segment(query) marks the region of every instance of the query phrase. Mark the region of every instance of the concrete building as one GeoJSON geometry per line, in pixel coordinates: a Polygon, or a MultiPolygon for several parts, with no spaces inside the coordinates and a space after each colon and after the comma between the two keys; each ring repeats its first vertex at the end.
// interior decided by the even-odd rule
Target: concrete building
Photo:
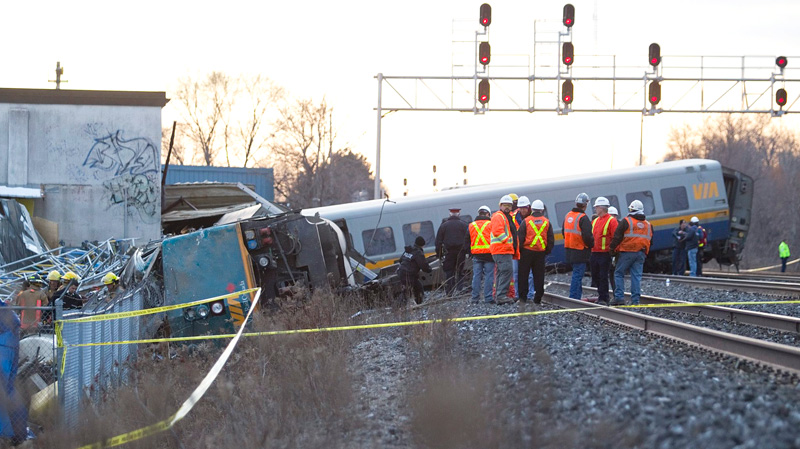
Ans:
{"type": "Polygon", "coordinates": [[[36,225],[48,226],[47,240],[52,244],[54,228],[57,240],[75,247],[85,240],[104,240],[108,238],[137,238],[139,243],[160,237],[160,182],[161,110],[168,101],[164,92],[135,92],[23,89],[0,89],[0,196],[18,198],[30,211],[36,225]]]}

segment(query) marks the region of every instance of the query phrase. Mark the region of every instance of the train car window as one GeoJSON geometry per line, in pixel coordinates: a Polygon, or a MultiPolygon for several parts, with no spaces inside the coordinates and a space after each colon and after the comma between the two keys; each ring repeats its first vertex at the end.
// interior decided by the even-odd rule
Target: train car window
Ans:
{"type": "Polygon", "coordinates": [[[395,241],[393,231],[391,227],[383,227],[375,230],[371,229],[362,232],[362,238],[365,250],[365,255],[369,256],[393,253],[396,249],[395,241]]]}
{"type": "Polygon", "coordinates": [[[562,228],[563,226],[563,222],[565,218],[567,213],[571,211],[575,206],[575,201],[568,201],[564,202],[559,202],[555,204],[556,210],[556,215],[555,219],[562,228]]]}
{"type": "MultiPolygon", "coordinates": [[[[615,207],[618,211],[621,210],[619,204],[618,197],[615,195],[601,195],[608,199],[611,206],[615,207]]],[[[591,206],[593,207],[597,198],[598,197],[593,197],[591,200],[591,206]]]]}
{"type": "Polygon", "coordinates": [[[433,225],[431,221],[425,221],[407,224],[403,224],[402,228],[405,246],[412,246],[417,236],[422,236],[425,240],[425,246],[433,246],[435,242],[435,235],[433,225]]]}
{"type": "Polygon", "coordinates": [[[669,212],[680,211],[689,209],[689,205],[687,192],[685,186],[678,186],[680,187],[665,188],[660,191],[661,198],[664,210],[664,212],[669,212]]]}
{"type": "Polygon", "coordinates": [[[639,200],[643,203],[645,215],[651,215],[655,213],[655,208],[654,199],[651,191],[641,191],[639,192],[633,192],[626,195],[626,200],[627,204],[624,209],[619,209],[622,215],[627,215],[623,211],[627,210],[627,206],[634,200],[639,200]]]}

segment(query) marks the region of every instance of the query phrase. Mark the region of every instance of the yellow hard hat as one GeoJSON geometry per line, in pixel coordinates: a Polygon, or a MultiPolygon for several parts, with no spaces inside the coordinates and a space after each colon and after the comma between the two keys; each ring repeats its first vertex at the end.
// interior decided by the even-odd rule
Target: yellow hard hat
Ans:
{"type": "Polygon", "coordinates": [[[509,195],[513,201],[517,201],[519,197],[517,197],[519,196],[513,193],[510,193],[509,195]]]}
{"type": "Polygon", "coordinates": [[[72,271],[68,271],[61,277],[62,281],[67,282],[73,280],[80,282],[80,277],[72,271]]]}
{"type": "Polygon", "coordinates": [[[57,281],[61,279],[61,275],[60,274],[57,270],[54,270],[48,273],[47,280],[50,281],[57,281]]]}
{"type": "Polygon", "coordinates": [[[119,277],[114,274],[113,272],[108,272],[102,279],[102,280],[105,285],[109,285],[111,284],[119,281],[119,277]]]}

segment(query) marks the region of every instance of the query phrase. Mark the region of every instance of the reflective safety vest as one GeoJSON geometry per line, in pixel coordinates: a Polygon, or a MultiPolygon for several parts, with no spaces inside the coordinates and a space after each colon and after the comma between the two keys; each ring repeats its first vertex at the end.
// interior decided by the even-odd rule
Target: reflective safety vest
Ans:
{"type": "Polygon", "coordinates": [[[529,216],[524,219],[525,226],[529,226],[526,232],[526,238],[524,243],[524,247],[533,251],[546,251],[547,237],[549,225],[549,220],[543,216],[533,217],[534,216],[529,216]]]}
{"type": "MultiPolygon", "coordinates": [[[[615,218],[610,215],[605,215],[605,223],[600,233],[596,226],[597,222],[602,219],[600,217],[596,218],[592,221],[592,229],[595,239],[595,244],[593,251],[601,250],[599,252],[606,252],[610,250],[610,242],[612,235],[609,234],[609,226],[615,218]]],[[[614,229],[610,232],[613,233],[614,229]]]]}
{"type": "Polygon", "coordinates": [[[705,229],[698,225],[697,230],[699,243],[698,241],[698,248],[702,248],[706,245],[707,241],[706,233],[705,229]]]}
{"type": "Polygon", "coordinates": [[[491,220],[474,221],[469,225],[470,240],[471,244],[470,245],[471,254],[490,254],[490,237],[491,239],[490,226],[491,220]]]}
{"type": "Polygon", "coordinates": [[[563,230],[564,232],[565,248],[580,250],[583,250],[587,248],[583,240],[579,223],[582,217],[587,216],[582,212],[569,211],[565,218],[563,230]]]}
{"type": "Polygon", "coordinates": [[[492,217],[490,226],[491,230],[490,250],[491,254],[513,254],[515,253],[510,226],[507,218],[501,211],[497,211],[492,217]]]}
{"type": "Polygon", "coordinates": [[[649,253],[652,235],[652,228],[650,224],[647,220],[639,220],[628,215],[625,219],[629,227],[625,232],[623,239],[617,249],[622,252],[637,252],[645,249],[645,254],[649,253]]]}
{"type": "Polygon", "coordinates": [[[790,257],[790,250],[788,244],[782,241],[779,245],[779,257],[782,258],[786,258],[790,257]]]}

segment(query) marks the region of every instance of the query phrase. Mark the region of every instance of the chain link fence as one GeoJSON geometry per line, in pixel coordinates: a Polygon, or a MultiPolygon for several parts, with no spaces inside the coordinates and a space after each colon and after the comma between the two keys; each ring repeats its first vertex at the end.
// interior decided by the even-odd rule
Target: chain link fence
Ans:
{"type": "Polygon", "coordinates": [[[141,310],[152,292],[147,288],[139,288],[134,291],[126,292],[112,304],[104,305],[101,299],[99,304],[86,303],[82,311],[61,311],[57,305],[56,315],[62,323],[60,333],[62,341],[61,353],[57,354],[59,371],[58,396],[66,425],[71,428],[77,425],[81,416],[94,405],[98,403],[111,388],[118,387],[126,381],[129,367],[136,357],[137,344],[95,345],[100,343],[132,341],[140,339],[140,318],[101,319],[96,321],[74,321],[79,318],[141,310]]]}

